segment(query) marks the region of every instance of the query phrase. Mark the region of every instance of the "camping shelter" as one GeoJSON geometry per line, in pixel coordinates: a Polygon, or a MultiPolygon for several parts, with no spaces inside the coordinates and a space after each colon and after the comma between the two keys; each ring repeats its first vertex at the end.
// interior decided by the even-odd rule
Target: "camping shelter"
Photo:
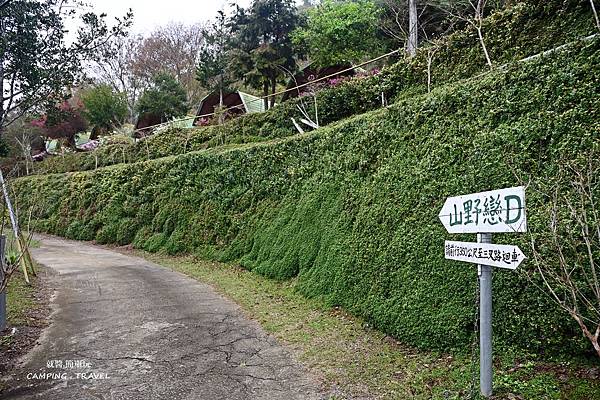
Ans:
{"type": "Polygon", "coordinates": [[[135,137],[137,138],[145,136],[149,134],[155,126],[163,122],[161,116],[155,113],[143,113],[138,116],[135,126],[135,137]]]}
{"type": "MultiPolygon", "coordinates": [[[[236,116],[248,113],[256,113],[265,111],[264,102],[261,98],[239,91],[232,92],[223,92],[223,104],[226,109],[229,116],[236,116]]],[[[196,115],[197,117],[197,121],[204,116],[210,116],[220,104],[220,95],[218,91],[213,91],[201,100],[196,115]]]]}

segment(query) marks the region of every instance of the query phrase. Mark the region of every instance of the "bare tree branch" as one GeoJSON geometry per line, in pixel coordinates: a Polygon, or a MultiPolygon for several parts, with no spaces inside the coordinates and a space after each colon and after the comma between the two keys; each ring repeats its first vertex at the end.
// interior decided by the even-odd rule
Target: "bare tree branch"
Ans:
{"type": "MultiPolygon", "coordinates": [[[[559,171],[555,178],[555,183],[549,186],[544,182],[538,182],[529,189],[546,200],[546,208],[539,211],[547,216],[548,230],[530,233],[530,246],[536,268],[535,275],[527,274],[529,281],[541,289],[575,320],[584,335],[590,342],[600,358],[600,285],[598,277],[598,260],[600,256],[600,214],[594,199],[599,195],[600,185],[596,178],[600,172],[600,156],[591,151],[586,157],[585,165],[567,161],[560,162],[559,171]],[[536,283],[538,277],[543,283],[543,289],[536,283]]],[[[513,168],[513,173],[518,175],[513,168]]]]}

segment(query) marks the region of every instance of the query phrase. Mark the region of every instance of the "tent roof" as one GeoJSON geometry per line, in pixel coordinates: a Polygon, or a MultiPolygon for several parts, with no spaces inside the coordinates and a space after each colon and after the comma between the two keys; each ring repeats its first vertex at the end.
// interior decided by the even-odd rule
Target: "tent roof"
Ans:
{"type": "MultiPolygon", "coordinates": [[[[240,114],[243,113],[256,113],[265,111],[263,100],[250,94],[239,91],[233,92],[224,92],[223,97],[223,102],[225,106],[236,111],[240,114]]],[[[200,102],[198,108],[197,115],[202,115],[211,114],[219,103],[220,99],[219,92],[213,91],[204,97],[200,102]]]]}
{"type": "Polygon", "coordinates": [[[261,98],[239,91],[237,91],[244,105],[245,109],[247,113],[256,113],[265,111],[264,102],[261,98]]]}

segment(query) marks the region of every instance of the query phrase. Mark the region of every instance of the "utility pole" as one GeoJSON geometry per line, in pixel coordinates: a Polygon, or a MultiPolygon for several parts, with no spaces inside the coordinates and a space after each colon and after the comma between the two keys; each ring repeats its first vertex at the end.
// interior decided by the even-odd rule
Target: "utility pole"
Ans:
{"type": "MultiPolygon", "coordinates": [[[[2,127],[4,120],[4,83],[4,57],[5,45],[2,43],[0,43],[0,135],[2,132],[2,127]]],[[[4,16],[2,11],[4,7],[8,4],[8,0],[4,1],[0,0],[0,41],[2,41],[5,36],[4,29],[4,16]]]]}
{"type": "Polygon", "coordinates": [[[418,21],[416,0],[409,0],[409,34],[407,48],[408,54],[412,57],[416,56],[416,52],[418,45],[418,21]]]}

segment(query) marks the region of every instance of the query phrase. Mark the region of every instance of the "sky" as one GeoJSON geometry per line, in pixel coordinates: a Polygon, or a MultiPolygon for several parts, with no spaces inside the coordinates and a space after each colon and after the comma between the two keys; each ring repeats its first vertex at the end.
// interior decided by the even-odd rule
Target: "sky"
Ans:
{"type": "Polygon", "coordinates": [[[133,32],[143,34],[150,32],[158,26],[166,25],[170,22],[179,22],[187,24],[191,24],[209,21],[217,15],[218,10],[222,9],[229,10],[229,5],[232,1],[246,8],[252,0],[199,0],[195,1],[185,0],[103,0],[91,2],[96,12],[106,12],[110,18],[118,16],[123,16],[130,7],[133,11],[134,15],[134,21],[133,32]]]}

